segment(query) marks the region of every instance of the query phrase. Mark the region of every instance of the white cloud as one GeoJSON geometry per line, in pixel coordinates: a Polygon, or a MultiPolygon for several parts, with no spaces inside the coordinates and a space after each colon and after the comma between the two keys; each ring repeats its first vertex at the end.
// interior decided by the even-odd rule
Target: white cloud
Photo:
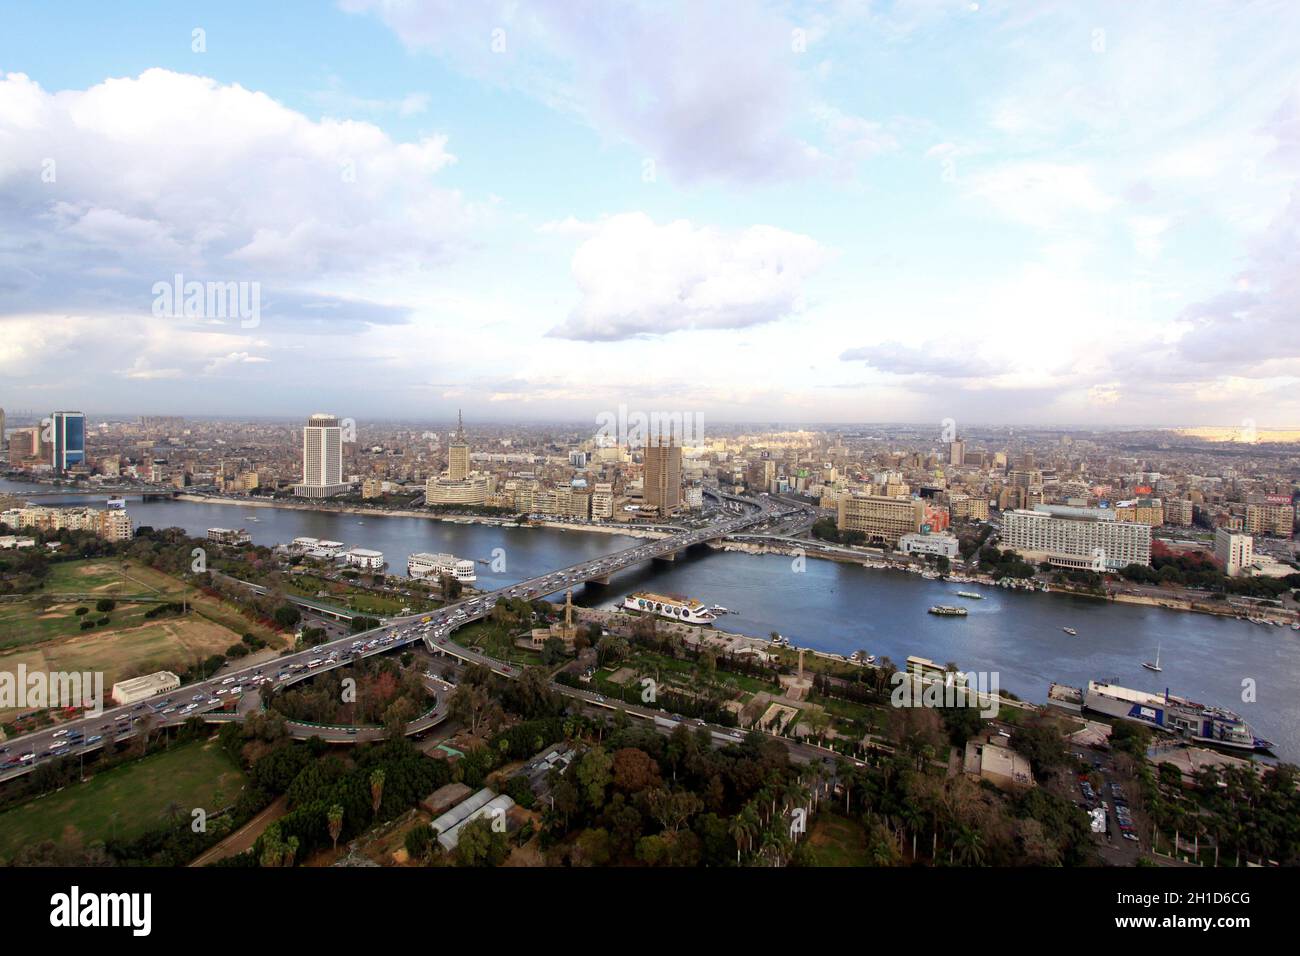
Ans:
{"type": "Polygon", "coordinates": [[[682,219],[659,226],[643,213],[629,213],[602,220],[573,256],[572,271],[582,297],[565,322],[548,333],[554,337],[591,340],[613,340],[692,329],[735,329],[776,321],[800,309],[804,282],[827,258],[826,250],[809,237],[761,224],[732,235],[682,219]]]}
{"type": "Polygon", "coordinates": [[[437,174],[455,160],[441,135],[398,144],[373,124],[349,121],[312,121],[262,93],[192,75],[151,68],[134,78],[109,79],[86,90],[48,92],[22,73],[0,77],[0,200],[10,241],[0,251],[0,270],[21,277],[8,303],[14,310],[53,300],[66,308],[70,289],[87,292],[81,277],[93,268],[106,279],[81,303],[147,307],[151,282],[179,271],[202,274],[194,278],[230,280],[250,277],[292,283],[424,266],[446,258],[451,244],[470,227],[476,214],[455,192],[437,186],[437,174]]]}

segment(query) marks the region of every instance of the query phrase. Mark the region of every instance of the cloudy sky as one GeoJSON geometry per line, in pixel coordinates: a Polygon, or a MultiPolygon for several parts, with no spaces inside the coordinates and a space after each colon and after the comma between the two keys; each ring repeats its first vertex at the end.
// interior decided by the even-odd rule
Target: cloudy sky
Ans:
{"type": "Polygon", "coordinates": [[[318,408],[354,416],[444,418],[462,405],[469,420],[585,419],[612,408],[697,412],[714,421],[957,421],[1023,423],[1296,425],[1300,415],[1300,3],[807,0],[801,3],[568,0],[370,0],[130,4],[130,11],[88,0],[59,4],[4,2],[0,40],[0,406],[129,413],[302,414],[318,408]],[[163,302],[177,275],[184,282],[241,284],[251,308],[232,315],[163,302]]]}

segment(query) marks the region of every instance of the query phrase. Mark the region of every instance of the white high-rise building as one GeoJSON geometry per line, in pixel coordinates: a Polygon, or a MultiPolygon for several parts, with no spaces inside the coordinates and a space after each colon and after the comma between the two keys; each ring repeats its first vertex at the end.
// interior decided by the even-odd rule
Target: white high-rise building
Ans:
{"type": "Polygon", "coordinates": [[[1253,564],[1253,540],[1252,536],[1231,531],[1223,527],[1216,529],[1215,542],[1215,558],[1223,567],[1225,573],[1229,576],[1239,576],[1245,568],[1253,564]]]}
{"type": "Polygon", "coordinates": [[[296,495],[315,498],[328,497],[346,492],[351,487],[343,479],[342,448],[342,429],[337,418],[332,415],[319,413],[311,415],[303,433],[303,482],[293,487],[296,495]]]}

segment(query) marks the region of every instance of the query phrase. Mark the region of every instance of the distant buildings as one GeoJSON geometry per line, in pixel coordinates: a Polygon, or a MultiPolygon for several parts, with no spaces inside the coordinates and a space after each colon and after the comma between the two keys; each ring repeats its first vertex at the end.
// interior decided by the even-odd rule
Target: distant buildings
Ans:
{"type": "Polygon", "coordinates": [[[1247,502],[1245,517],[1245,529],[1253,535],[1268,536],[1291,537],[1293,533],[1295,520],[1295,508],[1288,497],[1275,496],[1247,502]]]}
{"type": "Polygon", "coordinates": [[[1239,576],[1254,562],[1253,547],[1253,539],[1250,535],[1238,533],[1221,527],[1216,530],[1214,551],[1216,560],[1223,566],[1224,573],[1230,576],[1239,576]]]}
{"type": "Polygon", "coordinates": [[[959,555],[959,542],[955,535],[945,533],[906,533],[899,538],[898,550],[907,555],[914,555],[944,557],[954,561],[959,555]]]}
{"type": "Polygon", "coordinates": [[[948,497],[950,515],[953,520],[966,520],[987,521],[989,517],[989,508],[987,498],[958,493],[950,493],[948,497]]]}
{"type": "Polygon", "coordinates": [[[1115,507],[1116,520],[1142,523],[1152,527],[1157,527],[1164,524],[1164,515],[1163,502],[1159,499],[1143,498],[1118,502],[1115,507]]]}
{"type": "Polygon", "coordinates": [[[609,520],[614,516],[615,496],[612,483],[606,482],[597,482],[592,492],[590,502],[592,519],[609,520]]]}
{"type": "Polygon", "coordinates": [[[343,479],[342,452],[342,431],[338,418],[328,414],[312,414],[303,430],[303,459],[302,482],[294,486],[294,493],[299,496],[313,498],[326,498],[346,492],[350,487],[343,479]]]}
{"type": "Polygon", "coordinates": [[[251,538],[247,531],[242,529],[209,528],[206,535],[208,540],[221,545],[238,546],[251,544],[251,538]]]}
{"type": "Polygon", "coordinates": [[[1113,509],[1085,508],[1051,505],[1040,505],[1032,510],[1016,510],[1004,514],[1002,545],[1021,554],[1028,561],[1043,561],[1059,567],[1097,571],[1119,570],[1131,564],[1150,565],[1151,527],[1145,523],[1117,521],[1113,509]]]}
{"type": "Polygon", "coordinates": [[[12,467],[27,467],[40,461],[41,455],[40,430],[36,428],[22,428],[14,430],[9,440],[8,461],[12,467]]]}
{"type": "Polygon", "coordinates": [[[1167,499],[1163,501],[1164,519],[1166,524],[1174,526],[1189,526],[1193,523],[1194,515],[1194,507],[1192,501],[1185,499],[1167,499]]]}
{"type": "Polygon", "coordinates": [[[107,540],[114,541],[130,540],[133,535],[132,522],[126,511],[121,509],[96,510],[91,508],[28,506],[0,513],[0,522],[16,529],[31,528],[47,532],[63,530],[89,531],[107,540]]]}

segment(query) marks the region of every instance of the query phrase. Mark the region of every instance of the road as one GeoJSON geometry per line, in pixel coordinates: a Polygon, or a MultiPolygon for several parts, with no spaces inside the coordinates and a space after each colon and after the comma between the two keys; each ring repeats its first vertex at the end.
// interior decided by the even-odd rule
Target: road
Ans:
{"type": "MultiPolygon", "coordinates": [[[[236,720],[259,704],[251,700],[229,716],[222,715],[229,702],[267,685],[286,686],[359,659],[423,641],[430,651],[450,655],[468,663],[478,663],[511,680],[520,677],[521,668],[456,645],[449,636],[455,629],[488,615],[502,598],[538,599],[611,575],[644,561],[667,557],[692,546],[790,515],[795,509],[767,498],[751,499],[720,493],[729,510],[737,509],[706,527],[686,530],[672,536],[643,542],[622,551],[584,562],[451,604],[432,612],[390,619],[371,631],[345,637],[181,687],[156,700],[105,708],[100,712],[7,740],[0,748],[0,782],[28,773],[44,761],[93,752],[109,742],[130,739],[143,731],[178,724],[195,715],[214,722],[236,720]]],[[[344,742],[368,739],[382,730],[339,727],[314,729],[313,735],[344,742]]],[[[415,722],[431,726],[443,717],[437,713],[451,694],[441,693],[433,710],[415,722]]],[[[585,692],[554,685],[569,696],[583,696],[585,692]]]]}

